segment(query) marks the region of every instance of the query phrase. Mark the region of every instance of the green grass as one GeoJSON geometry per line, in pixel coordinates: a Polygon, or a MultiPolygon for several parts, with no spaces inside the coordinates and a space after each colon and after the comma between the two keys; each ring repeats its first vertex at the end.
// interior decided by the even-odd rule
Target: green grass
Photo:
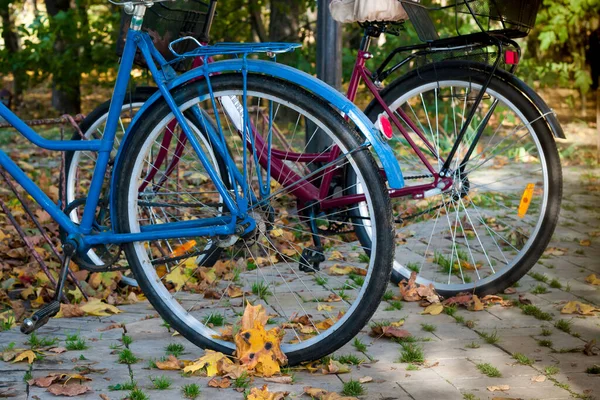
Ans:
{"type": "Polygon", "coordinates": [[[502,376],[499,370],[490,364],[488,363],[482,363],[476,365],[480,372],[484,374],[489,377],[500,377],[502,376]]]}
{"type": "Polygon", "coordinates": [[[172,384],[172,380],[169,378],[165,376],[161,376],[150,380],[154,383],[153,384],[155,389],[160,390],[165,390],[169,388],[172,384]]]}
{"type": "Polygon", "coordinates": [[[78,334],[70,334],[72,335],[67,335],[67,337],[65,341],[66,345],[65,346],[66,349],[71,351],[76,350],[84,350],[88,348],[89,347],[86,343],[85,339],[81,338],[78,334]]]}
{"type": "Polygon", "coordinates": [[[343,290],[339,290],[337,294],[343,301],[345,301],[349,300],[350,296],[343,290]]]}
{"type": "Polygon", "coordinates": [[[248,374],[245,372],[238,377],[232,380],[233,387],[235,388],[248,389],[251,383],[251,379],[248,374]]]}
{"type": "Polygon", "coordinates": [[[363,395],[365,391],[363,386],[359,381],[350,379],[349,381],[344,383],[343,388],[341,393],[346,396],[358,396],[363,395]]]}
{"type": "Polygon", "coordinates": [[[328,279],[325,277],[318,275],[315,276],[315,281],[318,285],[323,286],[324,286],[328,283],[328,279]]]}
{"type": "Polygon", "coordinates": [[[494,332],[480,332],[479,335],[489,344],[495,344],[499,342],[500,338],[498,335],[497,331],[492,331],[494,332]]]}
{"type": "Polygon", "coordinates": [[[420,369],[417,365],[411,364],[409,364],[406,368],[407,371],[413,371],[420,370],[420,369]]]}
{"type": "Polygon", "coordinates": [[[514,359],[517,360],[518,363],[524,365],[531,365],[533,364],[533,360],[529,359],[528,357],[521,353],[514,353],[513,356],[514,359]]]}
{"type": "Polygon", "coordinates": [[[413,262],[409,262],[408,264],[407,262],[406,268],[412,271],[419,273],[420,268],[418,263],[413,262]]]}
{"type": "Polygon", "coordinates": [[[260,299],[265,300],[270,296],[272,295],[272,293],[269,289],[269,285],[262,281],[258,281],[252,284],[252,293],[259,297],[260,299]]]}
{"type": "Polygon", "coordinates": [[[251,260],[250,259],[247,263],[247,271],[252,271],[257,269],[257,265],[251,260]]]}
{"type": "Polygon", "coordinates": [[[466,348],[470,348],[474,349],[482,347],[480,345],[480,344],[474,341],[473,341],[465,346],[466,348]]]}
{"type": "Polygon", "coordinates": [[[118,359],[119,363],[126,364],[134,364],[140,360],[133,354],[133,352],[129,349],[126,348],[120,351],[118,355],[118,359]]]}
{"type": "Polygon", "coordinates": [[[355,338],[352,344],[356,349],[356,350],[364,353],[367,351],[367,347],[364,342],[357,338],[355,338]]]}
{"type": "Polygon", "coordinates": [[[349,273],[349,278],[358,286],[362,287],[364,283],[364,277],[362,276],[351,273],[350,275],[349,273]]]}
{"type": "Polygon", "coordinates": [[[32,332],[29,338],[25,343],[25,344],[29,345],[32,349],[36,349],[36,348],[52,346],[59,342],[59,338],[42,337],[38,337],[36,333],[37,332],[32,332]]]}
{"type": "Polygon", "coordinates": [[[388,302],[389,306],[385,309],[389,311],[396,310],[402,310],[403,308],[403,304],[402,302],[397,300],[393,300],[388,302]]]}
{"type": "Polygon", "coordinates": [[[359,262],[364,263],[368,263],[370,259],[370,258],[367,254],[363,253],[361,253],[358,258],[359,262]]]}
{"type": "Polygon", "coordinates": [[[402,347],[400,361],[404,363],[424,363],[424,353],[422,347],[412,343],[402,343],[401,345],[402,347]]]}
{"type": "Polygon", "coordinates": [[[544,368],[544,373],[547,375],[552,375],[556,374],[560,371],[558,367],[554,366],[548,366],[544,368]]]}
{"type": "MultiPolygon", "coordinates": [[[[211,324],[214,326],[224,326],[226,322],[225,317],[223,314],[217,312],[213,312],[203,318],[202,321],[205,325],[211,324]]],[[[265,298],[261,296],[263,295],[257,295],[261,298],[263,299],[265,298]]],[[[270,291],[269,294],[270,296],[270,291]]]]}
{"type": "Polygon", "coordinates": [[[448,306],[444,308],[444,312],[448,315],[452,317],[454,316],[457,311],[457,306],[455,305],[451,305],[453,306],[448,306]]]}
{"type": "Polygon", "coordinates": [[[551,288],[560,289],[562,289],[562,285],[555,277],[554,280],[553,278],[549,284],[551,288]]]}
{"type": "Polygon", "coordinates": [[[195,399],[199,396],[201,391],[199,386],[197,384],[193,383],[191,384],[187,384],[182,387],[182,392],[184,397],[190,399],[195,399]]]}
{"type": "Polygon", "coordinates": [[[394,296],[392,291],[390,290],[389,290],[385,292],[383,296],[383,301],[391,301],[394,296]]]}
{"type": "Polygon", "coordinates": [[[31,370],[27,370],[24,375],[23,380],[25,382],[29,381],[29,380],[33,379],[33,374],[32,376],[31,370]]]}
{"type": "Polygon", "coordinates": [[[357,365],[359,365],[366,361],[365,360],[364,358],[360,358],[355,355],[351,354],[346,354],[348,355],[342,355],[337,357],[337,361],[338,361],[344,364],[357,365]]]}
{"type": "Polygon", "coordinates": [[[538,345],[543,347],[547,347],[551,348],[553,346],[553,342],[551,340],[543,339],[544,340],[539,340],[537,341],[538,345]]]}
{"type": "Polygon", "coordinates": [[[160,325],[164,327],[170,332],[171,328],[170,324],[167,321],[163,320],[162,324],[160,325]]]}
{"type": "Polygon", "coordinates": [[[123,383],[108,386],[108,389],[112,391],[121,391],[121,390],[125,391],[129,391],[134,390],[137,386],[137,382],[132,380],[131,381],[123,383]]]}
{"type": "Polygon", "coordinates": [[[437,327],[435,325],[431,324],[422,323],[421,326],[422,330],[428,332],[432,333],[436,331],[437,327]]]}
{"type": "Polygon", "coordinates": [[[454,318],[456,323],[460,323],[461,324],[465,323],[465,320],[463,316],[458,315],[454,315],[453,318],[454,318]]]}
{"type": "Polygon", "coordinates": [[[571,333],[572,323],[572,321],[570,320],[560,319],[561,320],[556,321],[554,325],[556,328],[567,333],[571,333]]]}
{"type": "Polygon", "coordinates": [[[466,393],[464,394],[463,395],[463,399],[466,400],[478,400],[480,399],[473,394],[471,393],[466,393]]]}
{"type": "Polygon", "coordinates": [[[178,343],[169,343],[165,348],[166,354],[169,355],[174,355],[172,356],[178,357],[185,351],[185,347],[182,344],[178,343]]]}
{"type": "Polygon", "coordinates": [[[591,374],[597,375],[600,374],[600,365],[594,365],[590,367],[589,366],[586,370],[586,373],[591,374]]]}
{"type": "Polygon", "coordinates": [[[548,282],[548,278],[546,275],[538,273],[539,272],[530,272],[529,275],[530,276],[534,279],[538,281],[546,283],[548,282]]]}
{"type": "Polygon", "coordinates": [[[552,331],[552,330],[546,327],[542,327],[542,329],[540,333],[541,336],[551,336],[553,332],[552,331]]]}
{"type": "Polygon", "coordinates": [[[130,399],[128,400],[149,400],[149,398],[141,389],[137,389],[137,388],[131,391],[128,398],[130,399]]]}
{"type": "Polygon", "coordinates": [[[545,294],[549,292],[546,286],[542,284],[538,284],[531,292],[531,293],[536,295],[539,294],[545,294]]]}
{"type": "Polygon", "coordinates": [[[10,317],[9,317],[4,321],[0,322],[0,332],[6,331],[11,329],[13,324],[15,323],[14,317],[12,316],[10,317]]]}
{"type": "Polygon", "coordinates": [[[132,344],[133,340],[131,336],[126,335],[122,335],[122,343],[126,346],[128,346],[132,344]]]}
{"type": "Polygon", "coordinates": [[[538,306],[530,305],[522,305],[521,308],[523,314],[532,316],[539,320],[548,321],[552,320],[554,318],[551,314],[544,312],[537,307],[538,306]]]}

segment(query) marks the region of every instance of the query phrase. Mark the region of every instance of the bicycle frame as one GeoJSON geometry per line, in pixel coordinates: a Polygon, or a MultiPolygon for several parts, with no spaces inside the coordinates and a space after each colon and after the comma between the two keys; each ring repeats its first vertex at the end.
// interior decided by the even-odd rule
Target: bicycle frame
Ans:
{"type": "MultiPolygon", "coordinates": [[[[79,252],[86,252],[91,246],[112,243],[116,244],[141,241],[200,236],[229,235],[235,233],[237,224],[245,224],[248,230],[254,229],[254,221],[247,215],[248,201],[246,197],[233,199],[230,192],[209,161],[195,135],[190,128],[170,93],[179,86],[195,79],[225,72],[259,73],[294,82],[326,101],[345,115],[353,122],[365,138],[364,146],[371,146],[377,154],[388,176],[389,185],[394,188],[402,188],[404,183],[400,167],[391,149],[381,138],[379,132],[360,110],[337,91],[311,76],[292,68],[271,62],[242,59],[220,61],[178,76],[169,73],[168,63],[156,49],[148,35],[140,31],[144,12],[139,13],[140,6],[136,6],[121,59],[104,133],[101,139],[78,141],[45,139],[28,126],[5,106],[0,103],[0,115],[32,143],[45,149],[63,151],[93,151],[98,153],[97,160],[80,224],[75,224],[4,152],[0,150],[0,164],[68,234],[68,240],[76,244],[79,252]],[[159,90],[144,105],[130,125],[123,140],[127,140],[128,134],[135,123],[154,102],[162,97],[170,107],[174,117],[187,137],[220,194],[232,216],[181,222],[165,223],[157,226],[143,227],[136,233],[118,233],[113,230],[92,234],[92,228],[106,170],[114,143],[118,121],[125,98],[135,55],[139,49],[150,70],[159,90]]],[[[188,53],[171,62],[175,62],[185,57],[198,57],[204,48],[200,48],[198,53],[188,53]]],[[[225,157],[230,166],[233,162],[227,152],[217,146],[217,150],[225,157]]],[[[111,190],[111,218],[114,218],[115,196],[111,190]]],[[[115,171],[120,165],[122,154],[120,145],[115,164],[115,171]]],[[[236,179],[243,190],[247,187],[244,180],[236,179]]],[[[114,185],[115,173],[110,184],[114,185]]],[[[317,195],[313,191],[309,196],[317,195]]],[[[216,136],[216,132],[208,133],[216,136]]]]}

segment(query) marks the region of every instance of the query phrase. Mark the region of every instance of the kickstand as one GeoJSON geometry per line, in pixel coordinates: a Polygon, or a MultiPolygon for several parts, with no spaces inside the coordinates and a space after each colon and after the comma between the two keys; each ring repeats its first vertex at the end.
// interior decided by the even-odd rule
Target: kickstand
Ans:
{"type": "Polygon", "coordinates": [[[32,318],[26,318],[21,325],[20,329],[22,333],[28,334],[36,330],[46,324],[50,318],[57,314],[60,310],[60,304],[65,282],[67,278],[71,259],[75,251],[75,246],[69,243],[65,243],[63,247],[63,259],[55,290],[54,299],[49,303],[45,305],[33,314],[32,318]]]}

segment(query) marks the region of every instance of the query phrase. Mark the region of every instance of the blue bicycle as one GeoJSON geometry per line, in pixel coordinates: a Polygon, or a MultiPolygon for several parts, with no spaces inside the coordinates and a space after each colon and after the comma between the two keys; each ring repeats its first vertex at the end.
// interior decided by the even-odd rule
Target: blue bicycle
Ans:
{"type": "Polygon", "coordinates": [[[129,2],[122,5],[131,16],[111,103],[101,139],[53,141],[42,138],[7,108],[0,104],[0,115],[29,140],[42,148],[84,154],[95,161],[86,196],[63,205],[54,204],[4,152],[0,152],[0,165],[57,221],[64,233],[64,258],[54,300],[23,322],[21,330],[28,334],[46,323],[60,308],[59,301],[71,259],[85,269],[99,267],[89,256],[112,252],[115,261],[123,249],[130,267],[147,298],[170,325],[195,344],[231,354],[235,350],[230,331],[248,301],[265,306],[269,317],[268,326],[280,326],[285,332],[281,346],[291,364],[328,355],[351,339],[375,312],[389,280],[394,250],[391,208],[386,187],[373,156],[377,155],[391,188],[403,187],[402,174],[393,154],[371,122],[341,94],[305,73],[273,62],[254,59],[255,54],[275,55],[298,46],[278,43],[201,45],[191,36],[155,46],[156,35],[141,30],[146,11],[155,18],[183,22],[192,33],[210,26],[216,3],[193,0],[181,4],[193,4],[193,11],[158,1],[129,2]],[[146,64],[159,90],[137,112],[115,147],[115,142],[134,60],[146,64]],[[195,57],[206,59],[217,56],[234,58],[209,63],[178,76],[174,72],[177,65],[195,57]],[[374,235],[366,258],[356,237],[356,227],[365,225],[374,235]],[[74,211],[82,213],[76,223],[69,217],[74,211]],[[109,165],[111,170],[109,185],[103,185],[109,165]],[[369,211],[357,217],[358,206],[369,211]]]}

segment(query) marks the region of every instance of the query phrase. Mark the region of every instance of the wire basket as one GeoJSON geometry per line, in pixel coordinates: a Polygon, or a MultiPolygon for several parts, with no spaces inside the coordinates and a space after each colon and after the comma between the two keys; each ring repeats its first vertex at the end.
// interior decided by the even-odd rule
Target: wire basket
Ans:
{"type": "MultiPolygon", "coordinates": [[[[207,2],[199,0],[179,0],[175,2],[164,2],[156,3],[146,10],[142,30],[150,35],[155,47],[168,62],[176,58],[169,49],[169,44],[180,37],[191,36],[203,43],[209,42],[209,33],[216,4],[216,0],[207,2]]],[[[122,13],[120,32],[117,44],[117,55],[122,56],[127,33],[132,16],[122,13]]],[[[180,54],[190,51],[196,46],[193,41],[183,41],[174,45],[173,49],[180,54]]],[[[135,63],[140,66],[147,67],[139,50],[135,58],[135,63]]],[[[178,70],[184,70],[185,66],[181,62],[173,66],[178,70]]]]}
{"type": "Polygon", "coordinates": [[[456,8],[457,13],[470,14],[474,17],[481,31],[496,32],[512,38],[526,37],[535,26],[536,18],[543,0],[463,0],[457,1],[456,8]]]}
{"type": "Polygon", "coordinates": [[[500,34],[509,38],[519,38],[527,36],[534,27],[537,15],[543,0],[455,0],[450,5],[429,8],[422,5],[420,0],[400,0],[416,30],[421,41],[432,41],[441,38],[433,21],[436,17],[432,18],[432,13],[445,12],[453,8],[456,15],[456,32],[459,36],[479,31],[500,34]],[[465,29],[472,29],[467,33],[465,29]]]}

